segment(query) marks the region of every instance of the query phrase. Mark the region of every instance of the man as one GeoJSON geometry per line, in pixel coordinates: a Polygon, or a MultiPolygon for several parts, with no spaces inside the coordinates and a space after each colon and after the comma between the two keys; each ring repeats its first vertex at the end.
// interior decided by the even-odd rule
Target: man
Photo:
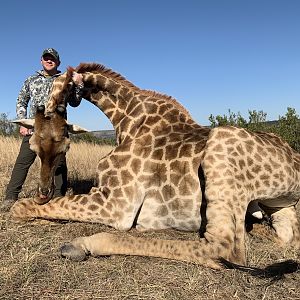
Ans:
{"type": "MultiPolygon", "coordinates": [[[[52,48],[47,48],[42,52],[41,60],[42,70],[31,76],[26,79],[22,87],[17,100],[16,110],[17,116],[19,119],[27,117],[27,108],[30,100],[29,118],[34,118],[37,107],[46,104],[53,82],[61,73],[58,69],[60,62],[60,58],[58,52],[52,48]]],[[[9,211],[10,208],[18,198],[30,167],[33,163],[37,155],[30,149],[29,140],[33,131],[21,126],[20,129],[20,133],[23,137],[19,153],[14,166],[9,184],[8,184],[5,197],[0,206],[0,210],[3,212],[9,211]]],[[[56,197],[65,195],[67,187],[67,171],[66,158],[64,155],[57,168],[55,174],[55,186],[54,197],[56,197]]],[[[74,73],[73,80],[76,86],[74,90],[74,95],[68,99],[68,102],[71,106],[76,107],[80,104],[83,86],[82,75],[74,73]]]]}

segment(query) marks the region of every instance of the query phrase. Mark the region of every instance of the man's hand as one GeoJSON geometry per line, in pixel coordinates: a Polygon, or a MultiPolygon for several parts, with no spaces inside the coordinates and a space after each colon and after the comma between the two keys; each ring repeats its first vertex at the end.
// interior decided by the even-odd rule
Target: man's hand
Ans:
{"type": "Polygon", "coordinates": [[[72,79],[75,84],[75,85],[80,86],[84,85],[83,84],[83,75],[75,72],[73,72],[73,74],[72,79]]]}
{"type": "Polygon", "coordinates": [[[21,126],[20,125],[20,129],[19,131],[22,136],[24,136],[31,135],[32,133],[32,129],[29,129],[25,127],[21,126]]]}

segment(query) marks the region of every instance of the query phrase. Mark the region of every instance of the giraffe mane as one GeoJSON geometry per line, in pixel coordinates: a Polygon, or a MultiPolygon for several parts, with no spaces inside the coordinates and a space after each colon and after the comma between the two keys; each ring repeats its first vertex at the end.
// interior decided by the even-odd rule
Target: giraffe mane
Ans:
{"type": "Polygon", "coordinates": [[[148,96],[157,98],[161,98],[165,100],[175,106],[177,109],[188,117],[191,118],[190,114],[184,106],[179,103],[176,99],[168,95],[157,92],[156,91],[140,89],[121,75],[113,70],[108,68],[101,64],[93,63],[80,63],[75,69],[71,68],[74,71],[78,73],[83,73],[87,72],[96,73],[100,73],[113,79],[121,83],[129,88],[134,90],[145,96],[148,96]]]}

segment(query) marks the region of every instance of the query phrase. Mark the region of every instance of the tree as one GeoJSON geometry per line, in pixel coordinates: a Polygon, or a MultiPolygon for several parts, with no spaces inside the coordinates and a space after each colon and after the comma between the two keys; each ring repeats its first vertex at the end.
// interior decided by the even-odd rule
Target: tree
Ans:
{"type": "Polygon", "coordinates": [[[17,129],[16,125],[12,124],[8,118],[8,114],[4,113],[1,113],[0,116],[0,135],[16,135],[17,129]]]}
{"type": "Polygon", "coordinates": [[[300,152],[300,122],[299,115],[297,115],[296,110],[293,108],[288,107],[285,116],[280,116],[277,124],[274,129],[274,133],[278,134],[279,135],[287,141],[291,146],[293,148],[299,152],[300,152]]]}

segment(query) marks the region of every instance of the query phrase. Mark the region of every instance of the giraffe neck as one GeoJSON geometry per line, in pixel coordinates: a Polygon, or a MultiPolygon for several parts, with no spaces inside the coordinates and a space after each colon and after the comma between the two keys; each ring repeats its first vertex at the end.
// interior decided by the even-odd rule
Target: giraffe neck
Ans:
{"type": "Polygon", "coordinates": [[[150,91],[141,90],[117,74],[105,74],[99,73],[88,72],[82,73],[84,84],[86,87],[86,93],[83,97],[101,109],[104,114],[109,118],[116,132],[118,141],[123,140],[125,136],[131,135],[146,122],[151,127],[151,123],[163,122],[175,124],[179,119],[188,126],[188,124],[195,124],[187,111],[176,101],[170,97],[150,91]]]}

